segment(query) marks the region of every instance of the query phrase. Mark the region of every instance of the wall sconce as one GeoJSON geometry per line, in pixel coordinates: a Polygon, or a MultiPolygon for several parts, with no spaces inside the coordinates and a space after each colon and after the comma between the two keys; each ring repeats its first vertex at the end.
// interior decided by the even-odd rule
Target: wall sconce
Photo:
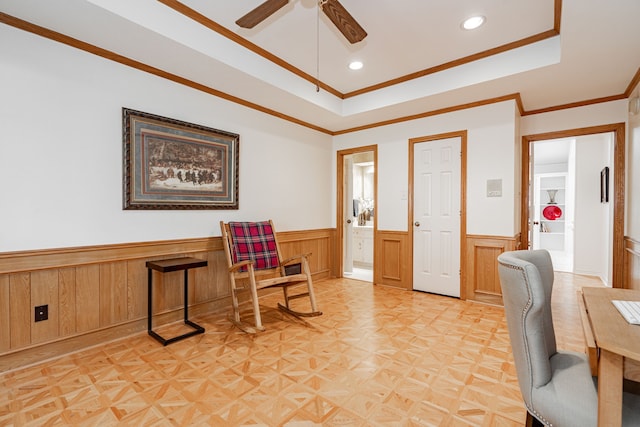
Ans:
{"type": "Polygon", "coordinates": [[[640,113],[640,96],[636,96],[629,99],[629,112],[633,115],[640,113]]]}

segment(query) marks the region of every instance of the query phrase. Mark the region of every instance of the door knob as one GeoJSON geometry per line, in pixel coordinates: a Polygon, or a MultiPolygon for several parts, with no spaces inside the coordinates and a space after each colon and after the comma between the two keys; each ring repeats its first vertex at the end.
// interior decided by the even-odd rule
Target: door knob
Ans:
{"type": "Polygon", "coordinates": [[[419,225],[421,224],[417,221],[413,224],[417,227],[421,226],[419,225]]]}
{"type": "Polygon", "coordinates": [[[349,224],[352,222],[351,219],[349,219],[346,221],[348,225],[349,224]]]}

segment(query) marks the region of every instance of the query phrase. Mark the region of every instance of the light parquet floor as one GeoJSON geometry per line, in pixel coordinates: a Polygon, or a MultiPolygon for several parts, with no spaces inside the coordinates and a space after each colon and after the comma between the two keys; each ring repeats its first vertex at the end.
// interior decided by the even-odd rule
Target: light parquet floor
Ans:
{"type": "MultiPolygon", "coordinates": [[[[61,358],[0,375],[0,426],[44,426],[67,425],[94,426],[128,425],[135,426],[283,426],[294,427],[331,426],[522,426],[526,416],[517,383],[503,308],[417,292],[403,291],[345,278],[315,283],[317,298],[324,315],[301,322],[274,309],[280,295],[260,299],[266,331],[256,335],[246,335],[228,323],[226,311],[192,319],[206,328],[206,333],[164,347],[144,333],[82,351],[61,358]]],[[[554,313],[559,347],[581,351],[584,345],[576,301],[576,288],[599,284],[586,278],[557,272],[554,296],[554,313]]],[[[172,332],[160,330],[169,337],[172,332]]]]}

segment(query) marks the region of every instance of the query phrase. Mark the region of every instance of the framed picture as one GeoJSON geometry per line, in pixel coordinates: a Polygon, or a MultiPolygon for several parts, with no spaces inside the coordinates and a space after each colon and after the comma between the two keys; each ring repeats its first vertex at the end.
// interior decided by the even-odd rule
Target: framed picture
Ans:
{"type": "Polygon", "coordinates": [[[600,185],[601,203],[609,203],[609,167],[604,167],[601,172],[600,177],[600,185]]]}
{"type": "Polygon", "coordinates": [[[238,209],[238,165],[239,135],[130,109],[123,108],[123,209],[238,209]]]}

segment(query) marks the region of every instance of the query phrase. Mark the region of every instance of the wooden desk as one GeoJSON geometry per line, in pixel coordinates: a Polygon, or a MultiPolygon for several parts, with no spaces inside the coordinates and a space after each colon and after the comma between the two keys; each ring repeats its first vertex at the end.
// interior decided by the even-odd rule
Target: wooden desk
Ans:
{"type": "Polygon", "coordinates": [[[599,353],[598,364],[598,426],[621,426],[622,406],[623,363],[624,357],[640,361],[640,325],[630,325],[618,312],[611,300],[640,300],[640,291],[607,288],[585,287],[582,291],[586,309],[599,353]]]}
{"type": "Polygon", "coordinates": [[[188,270],[194,268],[207,266],[208,262],[197,258],[185,257],[181,258],[177,258],[153,261],[147,261],[146,266],[148,270],[148,334],[166,346],[171,343],[194,335],[204,333],[204,328],[188,319],[188,270]],[[172,338],[166,339],[161,336],[152,329],[153,283],[152,285],[153,273],[153,269],[162,273],[184,270],[184,323],[194,329],[193,330],[181,335],[172,338]]]}

